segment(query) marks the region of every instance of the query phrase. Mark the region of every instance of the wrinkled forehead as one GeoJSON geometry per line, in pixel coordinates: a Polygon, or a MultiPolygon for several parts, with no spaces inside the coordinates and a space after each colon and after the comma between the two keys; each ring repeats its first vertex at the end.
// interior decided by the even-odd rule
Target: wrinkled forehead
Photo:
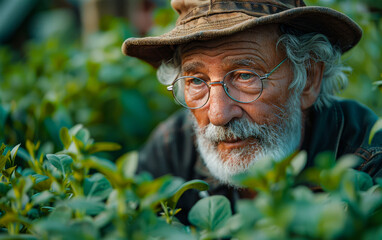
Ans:
{"type": "Polygon", "coordinates": [[[225,51],[234,49],[236,50],[245,52],[246,49],[250,50],[254,50],[259,52],[259,54],[276,54],[276,47],[277,43],[280,33],[278,25],[273,24],[271,25],[266,25],[262,26],[242,32],[231,35],[221,38],[204,41],[195,41],[179,46],[178,53],[182,61],[198,54],[204,54],[208,55],[221,53],[225,51]]]}

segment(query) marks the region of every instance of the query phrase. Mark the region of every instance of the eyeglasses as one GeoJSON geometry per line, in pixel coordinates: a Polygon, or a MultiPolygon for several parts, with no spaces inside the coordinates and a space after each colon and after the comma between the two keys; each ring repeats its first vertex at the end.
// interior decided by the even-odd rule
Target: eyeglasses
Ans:
{"type": "Polygon", "coordinates": [[[220,82],[212,82],[208,83],[202,79],[192,76],[183,76],[176,79],[171,85],[167,87],[167,90],[172,91],[175,100],[184,107],[191,109],[197,109],[203,107],[208,102],[210,94],[210,86],[219,84],[222,85],[227,95],[233,100],[240,103],[249,103],[253,102],[259,98],[263,90],[263,80],[266,79],[282,65],[287,59],[287,57],[272,70],[268,73],[261,76],[254,71],[246,69],[238,69],[228,72],[220,82]]]}

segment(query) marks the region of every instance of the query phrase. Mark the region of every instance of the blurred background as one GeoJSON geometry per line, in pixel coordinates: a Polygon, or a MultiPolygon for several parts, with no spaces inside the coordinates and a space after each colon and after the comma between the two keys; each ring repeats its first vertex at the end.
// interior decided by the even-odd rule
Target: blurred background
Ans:
{"type": "MultiPolygon", "coordinates": [[[[123,148],[114,154],[113,158],[129,151],[139,149],[157,124],[179,108],[165,88],[156,81],[155,70],[147,64],[138,60],[123,56],[120,49],[124,39],[135,36],[158,35],[171,29],[176,19],[176,14],[170,7],[170,0],[0,0],[0,141],[10,146],[20,143],[24,145],[27,139],[35,143],[40,141],[42,145],[40,151],[44,153],[51,153],[63,149],[58,136],[61,127],[71,127],[80,123],[87,127],[95,141],[109,141],[121,144],[123,148]]],[[[356,21],[364,30],[363,38],[358,46],[343,56],[343,62],[353,68],[348,88],[341,93],[341,97],[355,99],[373,109],[378,115],[382,117],[382,95],[381,91],[382,71],[382,0],[305,0],[308,5],[328,6],[346,14],[356,21]]]]}

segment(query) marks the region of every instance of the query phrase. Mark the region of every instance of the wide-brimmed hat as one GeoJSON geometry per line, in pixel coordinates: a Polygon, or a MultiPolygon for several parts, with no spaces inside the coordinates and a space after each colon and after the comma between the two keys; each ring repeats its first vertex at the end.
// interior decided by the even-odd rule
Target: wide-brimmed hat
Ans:
{"type": "Polygon", "coordinates": [[[178,12],[179,16],[174,29],[169,32],[159,36],[154,37],[132,38],[125,40],[122,46],[122,50],[125,55],[136,57],[145,61],[155,67],[159,66],[163,60],[167,60],[173,57],[175,46],[193,41],[209,40],[226,36],[252,28],[261,25],[277,23],[291,26],[303,32],[315,32],[325,34],[332,43],[340,48],[342,52],[346,52],[358,43],[362,34],[362,30],[355,22],[345,15],[335,10],[326,7],[310,6],[306,6],[302,0],[172,0],[171,3],[173,8],[178,12]]]}

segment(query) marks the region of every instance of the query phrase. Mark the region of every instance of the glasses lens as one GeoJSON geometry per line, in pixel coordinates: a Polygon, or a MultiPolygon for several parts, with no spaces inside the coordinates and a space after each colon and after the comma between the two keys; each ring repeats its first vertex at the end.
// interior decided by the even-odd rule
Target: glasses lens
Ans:
{"type": "Polygon", "coordinates": [[[190,109],[194,109],[199,108],[203,106],[207,103],[209,96],[209,88],[206,82],[198,78],[194,77],[182,77],[177,79],[173,85],[173,94],[177,102],[179,102],[183,106],[190,109]]]}
{"type": "Polygon", "coordinates": [[[236,101],[244,103],[248,103],[252,102],[256,100],[260,97],[263,87],[263,85],[259,75],[255,72],[248,70],[243,70],[239,69],[230,72],[225,76],[224,81],[226,85],[226,91],[228,95],[236,101]]]}

